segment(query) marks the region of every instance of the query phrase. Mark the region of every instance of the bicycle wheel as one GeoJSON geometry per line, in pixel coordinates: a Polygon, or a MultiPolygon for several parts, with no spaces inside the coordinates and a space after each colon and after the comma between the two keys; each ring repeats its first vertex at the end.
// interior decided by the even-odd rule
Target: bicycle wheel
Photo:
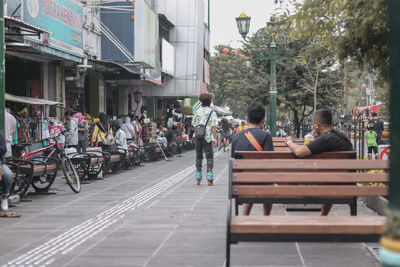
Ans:
{"type": "Polygon", "coordinates": [[[74,167],[74,166],[69,158],[66,157],[61,159],[61,167],[65,176],[67,182],[70,187],[75,193],[79,193],[80,191],[81,186],[80,183],[80,179],[74,167]]]}

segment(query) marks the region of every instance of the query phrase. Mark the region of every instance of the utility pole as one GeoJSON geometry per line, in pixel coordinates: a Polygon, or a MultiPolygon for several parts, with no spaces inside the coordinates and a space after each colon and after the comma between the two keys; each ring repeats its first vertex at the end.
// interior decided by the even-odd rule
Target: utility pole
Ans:
{"type": "Polygon", "coordinates": [[[397,102],[400,97],[400,92],[398,89],[400,86],[400,34],[399,36],[400,28],[400,1],[396,0],[390,0],[388,9],[389,15],[389,26],[390,30],[389,37],[389,44],[390,50],[389,54],[390,60],[390,69],[389,69],[391,84],[390,82],[391,94],[390,100],[391,102],[390,108],[391,126],[391,147],[390,168],[389,191],[387,217],[386,224],[381,242],[380,256],[383,266],[388,267],[400,267],[400,229],[399,225],[400,221],[400,179],[398,179],[400,175],[400,164],[398,164],[400,157],[400,107],[397,102]]]}
{"type": "Polygon", "coordinates": [[[273,38],[270,44],[271,54],[271,71],[270,69],[271,74],[270,91],[269,89],[270,101],[270,132],[272,137],[276,137],[276,120],[277,98],[277,92],[278,94],[276,83],[276,43],[274,39],[273,38]]]}
{"type": "Polygon", "coordinates": [[[0,130],[4,135],[5,127],[5,57],[4,52],[5,54],[4,30],[4,0],[0,0],[0,130]]]}

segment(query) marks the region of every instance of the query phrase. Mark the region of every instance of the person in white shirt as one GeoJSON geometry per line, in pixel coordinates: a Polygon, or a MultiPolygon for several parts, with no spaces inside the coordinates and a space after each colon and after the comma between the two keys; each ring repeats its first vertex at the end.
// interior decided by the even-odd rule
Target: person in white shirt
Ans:
{"type": "Polygon", "coordinates": [[[122,123],[121,128],[124,132],[126,136],[127,141],[131,141],[134,140],[135,136],[136,136],[134,127],[133,127],[131,123],[131,119],[128,117],[126,117],[125,120],[126,121],[122,123]]]}
{"type": "Polygon", "coordinates": [[[16,126],[17,122],[14,116],[9,113],[10,112],[5,111],[5,135],[7,151],[5,156],[8,158],[12,156],[12,148],[11,146],[13,138],[14,132],[15,134],[16,126]]]}
{"type": "Polygon", "coordinates": [[[66,111],[65,114],[65,118],[67,125],[67,131],[65,134],[66,139],[66,143],[69,147],[73,147],[77,148],[79,140],[78,133],[78,122],[77,118],[73,117],[74,113],[71,111],[66,111]]]}
{"type": "Polygon", "coordinates": [[[127,143],[127,139],[124,131],[120,127],[118,122],[114,121],[112,124],[112,128],[115,138],[115,142],[118,148],[120,153],[123,153],[127,151],[128,150],[127,143]]]}

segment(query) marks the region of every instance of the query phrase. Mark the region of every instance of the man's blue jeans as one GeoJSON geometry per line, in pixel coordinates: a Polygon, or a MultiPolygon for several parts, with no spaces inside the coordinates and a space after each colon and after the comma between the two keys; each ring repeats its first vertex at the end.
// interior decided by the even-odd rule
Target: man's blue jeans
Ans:
{"type": "Polygon", "coordinates": [[[3,196],[7,196],[10,194],[13,182],[14,182],[14,178],[12,176],[12,172],[6,164],[2,164],[2,192],[3,190],[2,194],[3,196]]]}
{"type": "Polygon", "coordinates": [[[197,139],[196,137],[195,141],[196,155],[196,169],[200,172],[202,168],[203,154],[203,150],[205,154],[207,161],[207,170],[212,170],[214,162],[213,163],[214,157],[213,145],[212,142],[208,142],[203,139],[197,139]]]}

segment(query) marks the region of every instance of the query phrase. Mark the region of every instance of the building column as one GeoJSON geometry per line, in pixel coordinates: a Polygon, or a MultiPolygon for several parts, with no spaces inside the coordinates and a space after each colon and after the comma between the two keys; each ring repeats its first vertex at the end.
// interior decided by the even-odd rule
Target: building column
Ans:
{"type": "MultiPolygon", "coordinates": [[[[48,65],[50,65],[46,62],[42,64],[42,89],[43,95],[42,93],[43,99],[49,99],[49,69],[48,65]]],[[[45,118],[49,117],[49,107],[48,105],[44,105],[44,116],[45,118]]]]}
{"type": "Polygon", "coordinates": [[[100,73],[96,73],[94,74],[89,76],[89,114],[93,117],[98,117],[100,112],[104,112],[105,110],[105,98],[104,79],[103,75],[100,73]]]}
{"type": "MultiPolygon", "coordinates": [[[[56,77],[55,81],[56,95],[56,101],[59,102],[65,102],[63,101],[62,82],[63,84],[62,77],[62,70],[61,66],[57,65],[56,68],[56,77]]],[[[58,104],[56,114],[57,118],[62,118],[63,114],[63,107],[62,107],[59,105],[58,104]]]]}
{"type": "Polygon", "coordinates": [[[128,115],[128,95],[129,91],[128,87],[124,86],[123,87],[118,89],[118,115],[128,115]]]}

